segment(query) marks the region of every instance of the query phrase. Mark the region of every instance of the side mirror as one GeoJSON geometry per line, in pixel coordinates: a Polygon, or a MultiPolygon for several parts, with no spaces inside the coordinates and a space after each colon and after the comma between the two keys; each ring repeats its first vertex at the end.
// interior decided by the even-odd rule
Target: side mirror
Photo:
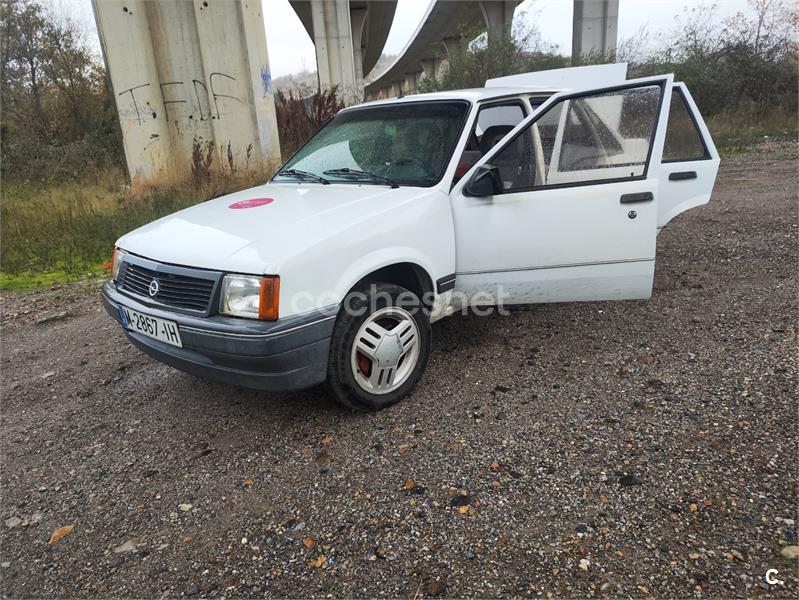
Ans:
{"type": "Polygon", "coordinates": [[[489,164],[481,165],[466,185],[464,190],[467,196],[482,197],[486,197],[500,194],[504,191],[498,168],[489,164]]]}

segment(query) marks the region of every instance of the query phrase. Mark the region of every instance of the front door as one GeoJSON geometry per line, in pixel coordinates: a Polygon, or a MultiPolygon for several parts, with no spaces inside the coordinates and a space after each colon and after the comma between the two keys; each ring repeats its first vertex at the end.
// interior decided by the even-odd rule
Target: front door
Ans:
{"type": "Polygon", "coordinates": [[[554,95],[501,141],[478,165],[496,166],[502,183],[502,192],[486,197],[470,197],[465,189],[471,173],[456,185],[452,194],[457,260],[456,290],[472,298],[471,303],[518,303],[645,298],[651,295],[656,244],[658,177],[672,86],[671,75],[633,80],[616,86],[554,95]]]}

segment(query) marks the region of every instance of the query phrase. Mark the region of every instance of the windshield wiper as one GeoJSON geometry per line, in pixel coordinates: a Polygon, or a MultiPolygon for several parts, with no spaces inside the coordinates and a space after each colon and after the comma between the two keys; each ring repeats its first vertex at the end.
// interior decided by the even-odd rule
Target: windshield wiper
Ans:
{"type": "Polygon", "coordinates": [[[392,188],[398,188],[399,186],[394,180],[367,171],[351,169],[346,167],[344,168],[333,169],[322,171],[326,175],[330,175],[348,177],[360,179],[364,178],[382,182],[387,184],[392,188]]]}
{"type": "Polygon", "coordinates": [[[303,179],[312,180],[322,184],[326,185],[330,184],[330,181],[320,176],[310,172],[295,169],[286,169],[279,172],[278,173],[279,176],[284,176],[295,177],[303,179]]]}

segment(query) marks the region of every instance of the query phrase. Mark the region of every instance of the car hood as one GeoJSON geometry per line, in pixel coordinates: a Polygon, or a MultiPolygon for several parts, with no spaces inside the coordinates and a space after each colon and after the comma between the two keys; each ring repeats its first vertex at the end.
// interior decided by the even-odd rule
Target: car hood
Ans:
{"type": "Polygon", "coordinates": [[[280,265],[293,255],[334,235],[346,235],[345,231],[358,224],[392,211],[429,190],[405,187],[394,189],[377,185],[333,184],[328,185],[270,183],[202,203],[160,219],[127,234],[118,240],[117,246],[124,250],[153,260],[179,265],[232,272],[280,274],[280,265]]]}

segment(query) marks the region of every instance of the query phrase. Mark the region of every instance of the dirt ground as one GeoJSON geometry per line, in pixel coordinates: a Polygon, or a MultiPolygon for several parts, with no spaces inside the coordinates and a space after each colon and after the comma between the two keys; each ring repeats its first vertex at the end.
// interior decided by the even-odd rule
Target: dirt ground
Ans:
{"type": "Polygon", "coordinates": [[[659,236],[655,290],[651,301],[549,305],[519,308],[506,317],[457,316],[434,324],[434,350],[427,373],[411,398],[378,415],[344,411],[317,389],[286,395],[259,393],[198,380],[151,360],[128,344],[118,326],[101,310],[97,283],[2,297],[0,592],[4,597],[347,596],[503,596],[714,597],[799,597],[797,563],[780,556],[783,546],[797,546],[798,445],[797,420],[797,270],[799,245],[796,146],[779,145],[724,160],[711,204],[679,216],[659,236]],[[777,569],[783,585],[767,585],[766,570],[777,569]],[[51,535],[65,525],[75,527],[51,545],[51,535]]]}

